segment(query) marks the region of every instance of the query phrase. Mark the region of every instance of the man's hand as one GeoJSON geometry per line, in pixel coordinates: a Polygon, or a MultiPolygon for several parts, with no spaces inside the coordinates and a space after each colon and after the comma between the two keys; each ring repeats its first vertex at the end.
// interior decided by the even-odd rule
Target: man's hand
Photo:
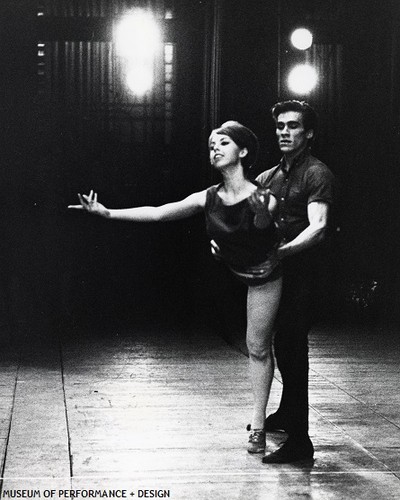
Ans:
{"type": "Polygon", "coordinates": [[[277,254],[280,259],[291,256],[308,249],[321,242],[324,238],[328,223],[329,205],[324,202],[316,201],[308,204],[308,212],[309,226],[300,233],[296,238],[289,242],[281,244],[278,249],[277,254]]]}

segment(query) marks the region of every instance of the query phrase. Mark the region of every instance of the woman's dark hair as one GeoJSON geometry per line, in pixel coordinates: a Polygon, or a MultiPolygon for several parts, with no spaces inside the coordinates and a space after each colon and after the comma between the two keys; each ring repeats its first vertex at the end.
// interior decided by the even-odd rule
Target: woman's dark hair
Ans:
{"type": "Polygon", "coordinates": [[[304,127],[306,131],[313,130],[315,135],[317,131],[318,119],[317,113],[315,111],[308,103],[304,101],[292,100],[288,100],[277,103],[273,106],[271,110],[272,116],[276,123],[279,114],[290,111],[299,112],[302,114],[303,122],[304,127]]]}
{"type": "Polygon", "coordinates": [[[226,135],[232,139],[241,149],[245,148],[248,150],[248,154],[242,159],[242,165],[245,172],[247,172],[255,163],[258,155],[259,145],[257,136],[248,128],[236,121],[231,120],[226,122],[211,132],[222,135],[226,135]]]}

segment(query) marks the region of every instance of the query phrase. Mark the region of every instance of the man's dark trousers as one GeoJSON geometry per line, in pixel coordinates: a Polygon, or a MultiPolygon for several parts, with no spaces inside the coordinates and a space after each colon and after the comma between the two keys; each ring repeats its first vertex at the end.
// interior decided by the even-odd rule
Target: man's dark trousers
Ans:
{"type": "Polygon", "coordinates": [[[283,262],[283,291],[276,324],[277,328],[274,343],[275,354],[279,371],[282,377],[283,389],[280,405],[276,415],[278,421],[291,438],[301,440],[308,437],[308,378],[309,374],[308,351],[308,335],[314,319],[315,275],[315,269],[316,265],[314,252],[306,251],[297,255],[285,258],[283,262]]]}

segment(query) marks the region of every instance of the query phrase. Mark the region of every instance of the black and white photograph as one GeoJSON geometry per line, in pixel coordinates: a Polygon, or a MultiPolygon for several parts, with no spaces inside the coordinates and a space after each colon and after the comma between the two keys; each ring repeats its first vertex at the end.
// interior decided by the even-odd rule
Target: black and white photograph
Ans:
{"type": "Polygon", "coordinates": [[[0,0],[0,499],[73,500],[168,498],[179,500],[398,500],[400,496],[400,111],[400,1],[389,0],[0,0]]]}

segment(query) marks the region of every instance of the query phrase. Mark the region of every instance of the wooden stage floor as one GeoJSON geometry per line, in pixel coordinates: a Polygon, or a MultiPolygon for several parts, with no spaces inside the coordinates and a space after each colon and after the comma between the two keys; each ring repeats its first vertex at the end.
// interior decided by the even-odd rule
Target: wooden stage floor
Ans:
{"type": "MultiPolygon", "coordinates": [[[[316,449],[314,464],[263,465],[260,456],[251,456],[246,451],[247,433],[245,429],[251,413],[251,396],[246,357],[239,349],[229,345],[217,335],[200,328],[138,326],[130,331],[112,331],[97,336],[86,333],[63,338],[27,337],[19,342],[3,342],[0,357],[0,456],[2,471],[1,498],[108,498],[113,494],[114,498],[233,499],[356,499],[400,499],[400,335],[397,329],[380,327],[320,326],[314,329],[310,337],[310,433],[316,449]]],[[[272,412],[278,404],[281,386],[278,371],[273,384],[270,406],[272,412]]],[[[282,437],[270,434],[268,440],[270,450],[278,445],[282,437]]]]}

